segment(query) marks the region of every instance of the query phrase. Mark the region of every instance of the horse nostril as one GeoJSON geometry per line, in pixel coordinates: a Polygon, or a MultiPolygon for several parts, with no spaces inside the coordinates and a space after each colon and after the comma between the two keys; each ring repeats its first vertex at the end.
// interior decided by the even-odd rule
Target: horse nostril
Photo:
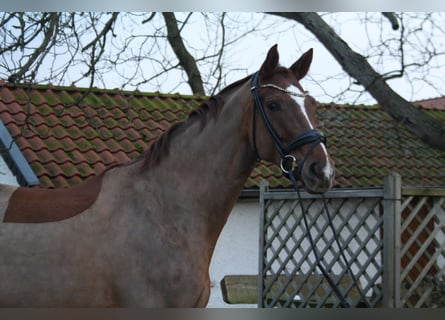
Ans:
{"type": "Polygon", "coordinates": [[[320,177],[319,173],[317,171],[317,165],[315,162],[310,164],[309,169],[310,174],[318,178],[320,177]]]}

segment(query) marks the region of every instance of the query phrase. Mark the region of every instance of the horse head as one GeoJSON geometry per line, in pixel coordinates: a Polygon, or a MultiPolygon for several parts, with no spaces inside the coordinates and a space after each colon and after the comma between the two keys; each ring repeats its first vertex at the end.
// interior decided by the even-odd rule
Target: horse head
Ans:
{"type": "Polygon", "coordinates": [[[290,68],[281,67],[278,62],[279,57],[276,44],[269,51],[266,58],[259,71],[252,76],[251,89],[253,97],[253,109],[254,114],[252,127],[251,142],[257,158],[272,162],[280,166],[285,175],[292,173],[302,181],[309,192],[323,192],[329,190],[332,186],[334,178],[334,163],[327,152],[326,139],[317,127],[315,114],[317,103],[301,86],[300,81],[308,72],[312,59],[312,49],[303,54],[290,68]]]}

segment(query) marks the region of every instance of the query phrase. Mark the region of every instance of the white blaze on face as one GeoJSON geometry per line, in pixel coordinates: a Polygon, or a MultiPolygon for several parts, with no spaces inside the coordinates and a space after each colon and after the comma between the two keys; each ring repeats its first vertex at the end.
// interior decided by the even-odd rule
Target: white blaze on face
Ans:
{"type": "Polygon", "coordinates": [[[322,150],[323,150],[326,157],[326,164],[322,171],[325,177],[329,179],[333,178],[334,174],[334,169],[333,169],[329,160],[327,151],[326,147],[324,143],[321,143],[322,150]]]}
{"type": "MultiPolygon", "coordinates": [[[[290,95],[291,98],[295,101],[298,106],[298,107],[306,121],[308,126],[311,130],[315,128],[314,127],[310,120],[304,103],[305,97],[302,97],[294,95],[290,95]]],[[[334,176],[334,171],[330,163],[326,147],[323,143],[320,143],[321,147],[325,155],[326,159],[325,164],[326,162],[326,164],[322,171],[326,178],[330,178],[334,176]]],[[[289,91],[294,92],[299,92],[299,90],[296,86],[292,85],[288,88],[289,91]]]]}
{"type": "MultiPolygon", "coordinates": [[[[307,123],[310,128],[310,129],[314,129],[314,128],[306,111],[305,105],[304,103],[305,97],[302,97],[294,95],[290,95],[290,96],[297,104],[307,123]]],[[[292,85],[288,88],[289,91],[294,92],[299,92],[299,89],[296,87],[292,85]]]]}

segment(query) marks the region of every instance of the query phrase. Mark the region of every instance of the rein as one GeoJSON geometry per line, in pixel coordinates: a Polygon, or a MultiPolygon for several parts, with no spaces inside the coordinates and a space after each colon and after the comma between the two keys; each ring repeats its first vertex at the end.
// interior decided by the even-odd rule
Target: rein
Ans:
{"type": "MultiPolygon", "coordinates": [[[[254,102],[253,121],[252,128],[254,151],[258,162],[260,159],[256,143],[256,112],[258,111],[265,126],[275,146],[281,157],[280,166],[283,175],[290,179],[296,192],[297,192],[304,223],[311,247],[316,259],[316,264],[323,275],[340,301],[340,306],[344,308],[349,308],[350,304],[348,303],[338,287],[329,275],[321,261],[320,256],[310,231],[307,216],[307,212],[304,208],[300,190],[294,172],[297,167],[301,171],[305,162],[315,147],[320,143],[326,144],[327,140],[321,131],[313,129],[304,132],[294,138],[284,147],[276,132],[273,128],[266,114],[258,94],[258,88],[273,88],[294,96],[305,97],[310,94],[299,86],[298,87],[303,93],[297,93],[278,86],[273,84],[258,85],[259,71],[252,76],[251,85],[251,90],[254,102]],[[313,143],[302,160],[299,160],[289,152],[309,143],[313,143]],[[291,166],[286,165],[290,160],[291,166]]],[[[364,294],[358,284],[344,253],[331,218],[326,199],[322,193],[323,202],[329,225],[333,233],[333,235],[347,269],[351,276],[355,286],[359,293],[362,300],[367,307],[371,307],[364,294]]]]}

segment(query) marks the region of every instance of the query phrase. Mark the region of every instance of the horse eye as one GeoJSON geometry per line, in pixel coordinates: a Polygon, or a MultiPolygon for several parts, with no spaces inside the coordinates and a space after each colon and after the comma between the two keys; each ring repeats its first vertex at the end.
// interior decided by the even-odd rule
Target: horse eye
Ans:
{"type": "Polygon", "coordinates": [[[271,111],[276,112],[274,111],[279,111],[281,108],[279,104],[274,102],[271,102],[267,104],[268,109],[271,111]]]}

